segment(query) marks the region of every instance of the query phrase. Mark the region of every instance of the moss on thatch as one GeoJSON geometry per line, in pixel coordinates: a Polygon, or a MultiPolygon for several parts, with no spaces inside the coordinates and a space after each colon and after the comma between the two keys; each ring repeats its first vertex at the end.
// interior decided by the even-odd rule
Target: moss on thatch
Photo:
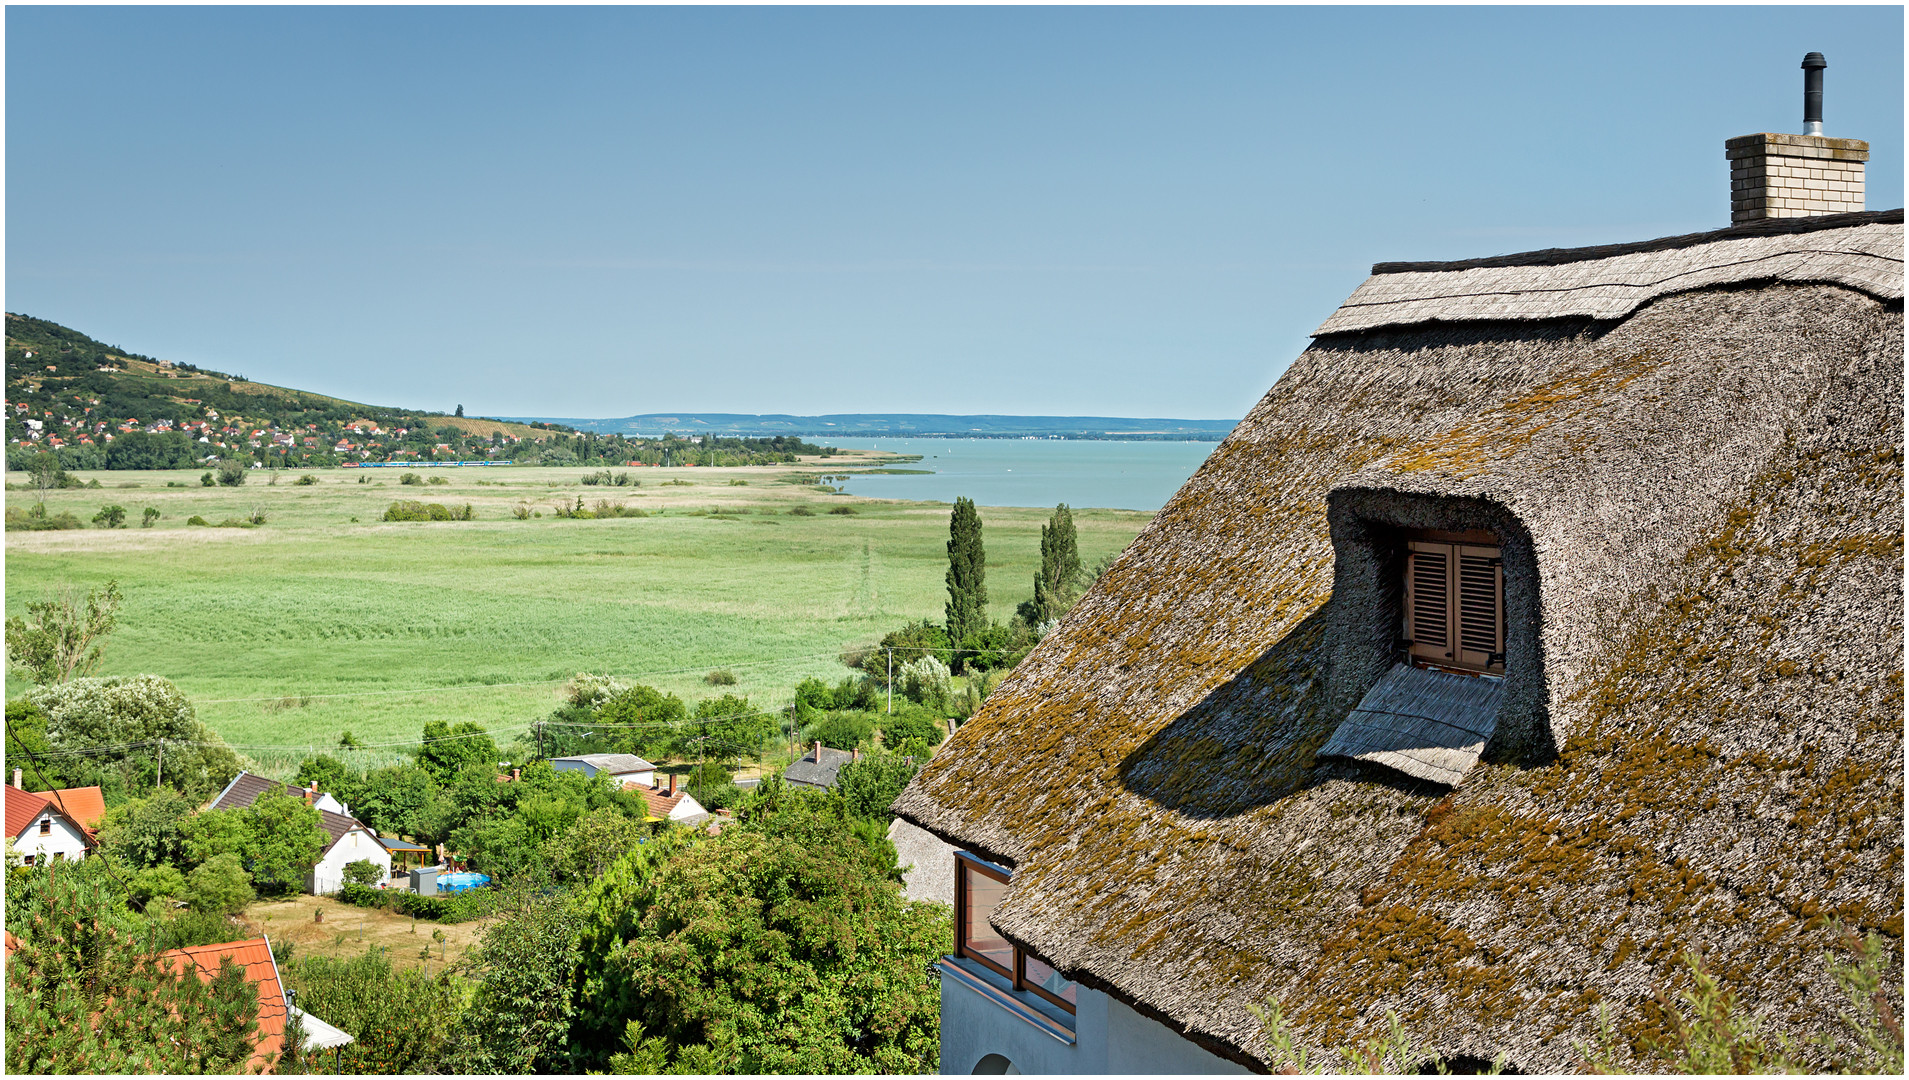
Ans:
{"type": "Polygon", "coordinates": [[[1391,1008],[1437,1049],[1551,1071],[1577,1067],[1573,1042],[1593,1042],[1598,1003],[1607,1001],[1636,1048],[1662,1026],[1651,995],[1688,977],[1674,959],[1691,946],[1776,1029],[1798,1036],[1831,1028],[1842,999],[1820,963],[1828,917],[1889,934],[1901,958],[1901,264],[1893,300],[1835,285],[1747,281],[1657,298],[1618,322],[1428,323],[1323,338],[1306,352],[1063,623],[1005,682],[896,803],[903,817],[1017,870],[995,925],[1087,984],[1112,990],[1216,1048],[1264,1057],[1252,1004],[1276,995],[1302,1039],[1335,1046],[1370,1031],[1391,1008]],[[1326,500],[1335,489],[1437,496],[1499,507],[1530,532],[1541,600],[1530,632],[1544,650],[1533,715],[1546,738],[1496,742],[1457,790],[1316,753],[1349,708],[1327,685],[1335,567],[1326,500]]]}

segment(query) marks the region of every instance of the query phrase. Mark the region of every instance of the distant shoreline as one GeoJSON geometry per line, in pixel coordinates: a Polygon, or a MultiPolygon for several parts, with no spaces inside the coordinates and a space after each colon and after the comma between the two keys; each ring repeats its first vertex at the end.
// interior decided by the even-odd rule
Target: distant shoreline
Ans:
{"type": "Polygon", "coordinates": [[[965,415],[941,414],[828,414],[818,415],[698,413],[647,413],[618,418],[501,417],[508,422],[560,424],[580,431],[653,437],[668,433],[743,436],[796,435],[806,437],[1105,440],[1210,442],[1222,440],[1239,421],[1235,419],[1183,419],[1148,417],[965,415]]]}

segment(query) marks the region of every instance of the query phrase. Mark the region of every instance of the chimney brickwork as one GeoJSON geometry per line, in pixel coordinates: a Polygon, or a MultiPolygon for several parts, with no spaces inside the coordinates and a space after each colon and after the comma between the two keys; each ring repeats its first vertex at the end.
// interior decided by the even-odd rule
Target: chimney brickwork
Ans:
{"type": "Polygon", "coordinates": [[[1760,133],[1726,140],[1726,155],[1731,165],[1731,224],[1775,218],[1791,218],[1864,210],[1864,172],[1869,150],[1867,141],[1792,134],[1760,133]]]}

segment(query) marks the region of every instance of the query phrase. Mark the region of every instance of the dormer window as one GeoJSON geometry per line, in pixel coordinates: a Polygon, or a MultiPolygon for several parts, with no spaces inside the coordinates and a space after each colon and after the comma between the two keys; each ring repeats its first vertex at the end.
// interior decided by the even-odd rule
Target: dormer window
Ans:
{"type": "Polygon", "coordinates": [[[1502,675],[1505,670],[1505,620],[1503,555],[1496,535],[1476,529],[1468,532],[1417,532],[1408,536],[1403,568],[1403,639],[1412,665],[1467,673],[1502,675]]]}

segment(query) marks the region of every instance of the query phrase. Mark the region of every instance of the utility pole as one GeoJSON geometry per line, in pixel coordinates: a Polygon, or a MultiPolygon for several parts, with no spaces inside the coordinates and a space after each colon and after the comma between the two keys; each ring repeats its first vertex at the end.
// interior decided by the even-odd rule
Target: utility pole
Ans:
{"type": "Polygon", "coordinates": [[[536,735],[538,757],[541,761],[544,757],[543,740],[544,723],[540,721],[536,725],[536,735]]]}
{"type": "Polygon", "coordinates": [[[155,791],[161,786],[163,778],[163,761],[164,739],[159,739],[158,760],[156,774],[155,791]]]}
{"type": "Polygon", "coordinates": [[[892,715],[893,682],[893,650],[891,646],[885,646],[885,651],[887,655],[887,713],[892,715]]]}

